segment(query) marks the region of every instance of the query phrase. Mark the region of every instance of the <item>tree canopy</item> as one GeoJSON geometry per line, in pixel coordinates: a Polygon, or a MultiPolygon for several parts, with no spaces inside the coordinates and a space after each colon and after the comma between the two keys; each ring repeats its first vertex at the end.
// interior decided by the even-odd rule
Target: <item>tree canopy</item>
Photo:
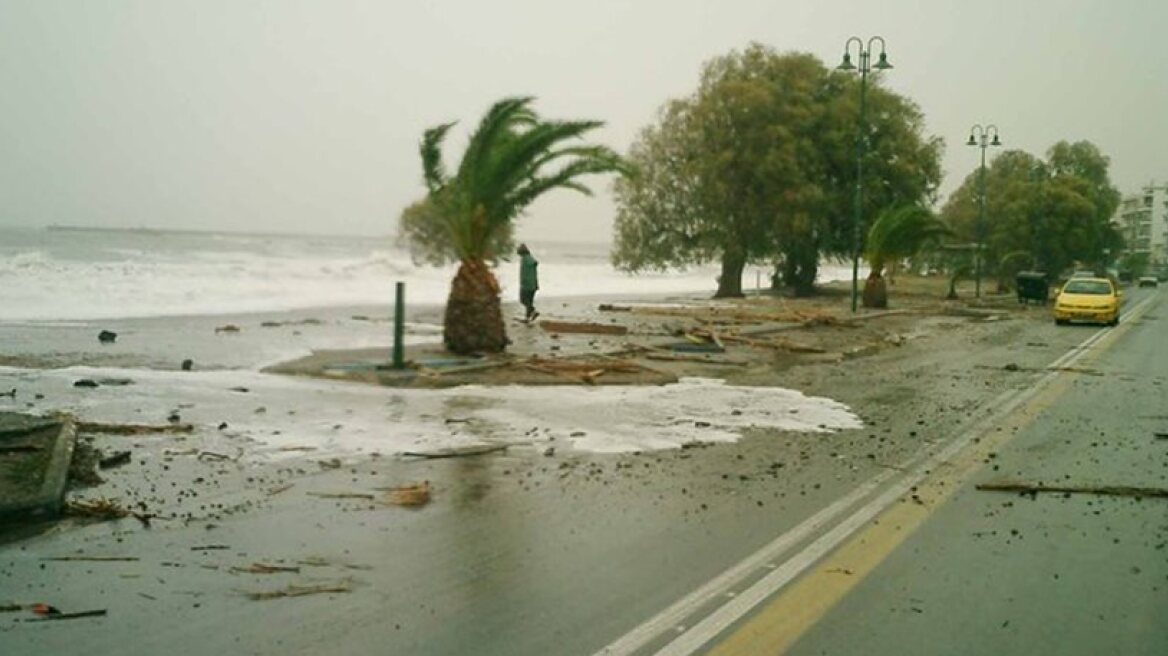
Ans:
{"type": "MultiPolygon", "coordinates": [[[[985,181],[985,261],[989,272],[1004,279],[1012,275],[1025,260],[1034,267],[1055,276],[1079,262],[1095,265],[1102,262],[1105,248],[1117,254],[1122,246],[1120,235],[1110,223],[1121,196],[1109,179],[1109,159],[1093,143],[1060,141],[1049,149],[1045,161],[1021,150],[1006,150],[987,165],[985,181]]],[[[973,170],[951,196],[940,213],[961,240],[971,243],[978,242],[978,170],[973,170]]]]}
{"type": "MultiPolygon", "coordinates": [[[[779,52],[755,43],[744,50],[716,58],[705,64],[697,91],[664,104],[655,123],[643,128],[627,155],[641,175],[616,181],[617,211],[613,260],[617,267],[632,271],[719,261],[723,267],[717,295],[740,295],[742,270],[748,262],[776,265],[783,281],[803,293],[811,290],[821,255],[851,255],[859,92],[855,77],[828,70],[815,55],[779,52]]],[[[940,176],[941,139],[925,136],[922,113],[913,102],[882,87],[877,76],[869,81],[866,128],[867,150],[864,179],[864,216],[895,205],[932,202],[940,176]]]]}

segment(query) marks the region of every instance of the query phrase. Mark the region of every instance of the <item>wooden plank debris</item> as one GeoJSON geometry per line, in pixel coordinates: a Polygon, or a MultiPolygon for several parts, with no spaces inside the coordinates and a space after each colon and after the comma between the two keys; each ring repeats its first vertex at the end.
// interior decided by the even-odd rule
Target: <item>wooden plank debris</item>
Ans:
{"type": "Polygon", "coordinates": [[[538,323],[542,329],[548,332],[613,335],[626,335],[629,327],[622,325],[593,323],[595,322],[572,322],[548,320],[542,320],[538,323]]]}

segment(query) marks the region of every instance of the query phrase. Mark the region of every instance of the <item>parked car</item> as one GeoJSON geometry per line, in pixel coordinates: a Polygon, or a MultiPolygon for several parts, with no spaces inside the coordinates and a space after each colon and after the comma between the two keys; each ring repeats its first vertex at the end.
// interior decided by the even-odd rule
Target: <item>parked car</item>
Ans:
{"type": "Polygon", "coordinates": [[[1106,278],[1072,278],[1062,288],[1056,299],[1054,310],[1055,323],[1061,325],[1074,321],[1100,322],[1110,325],[1117,325],[1120,317],[1120,301],[1122,294],[1111,280],[1106,278]]]}
{"type": "Polygon", "coordinates": [[[1144,276],[1138,279],[1138,287],[1151,287],[1153,288],[1158,287],[1158,279],[1154,276],[1144,276]]]}

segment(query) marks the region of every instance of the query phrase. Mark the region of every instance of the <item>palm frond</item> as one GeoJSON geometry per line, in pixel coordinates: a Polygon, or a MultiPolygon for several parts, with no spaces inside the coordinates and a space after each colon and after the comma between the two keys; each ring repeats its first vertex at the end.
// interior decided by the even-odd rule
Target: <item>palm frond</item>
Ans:
{"type": "Polygon", "coordinates": [[[928,209],[918,205],[903,205],[883,212],[872,225],[869,231],[866,248],[866,255],[874,274],[879,275],[888,261],[910,257],[916,254],[928,243],[935,242],[951,233],[950,229],[928,209]]]}
{"type": "Polygon", "coordinates": [[[423,174],[427,187],[432,194],[445,186],[448,180],[448,175],[443,164],[441,147],[446,135],[457,122],[451,122],[436,126],[425,131],[419,148],[423,166],[423,174]]]}

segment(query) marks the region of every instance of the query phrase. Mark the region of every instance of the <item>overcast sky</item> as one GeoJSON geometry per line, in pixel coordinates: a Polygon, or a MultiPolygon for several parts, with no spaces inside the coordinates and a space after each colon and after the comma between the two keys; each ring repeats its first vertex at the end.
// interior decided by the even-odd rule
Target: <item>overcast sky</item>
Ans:
{"type": "MultiPolygon", "coordinates": [[[[0,0],[0,226],[70,225],[379,234],[393,232],[400,209],[423,193],[416,145],[424,128],[454,118],[472,126],[490,103],[505,95],[535,94],[541,114],[558,118],[598,118],[608,123],[596,138],[622,151],[667,99],[693,91],[703,61],[757,41],[778,49],[812,52],[834,67],[848,36],[883,35],[894,67],[886,82],[922,105],[931,132],[946,138],[944,194],[950,192],[978,162],[977,150],[962,145],[973,122],[996,122],[1006,145],[1040,153],[1058,139],[1091,139],[1112,158],[1112,178],[1125,193],[1152,180],[1168,180],[1168,2],[1149,0],[893,0],[796,2],[785,0],[598,0],[568,3],[557,0],[196,0],[0,0]]],[[[613,212],[608,179],[598,179],[593,200],[560,190],[533,205],[518,227],[521,238],[609,240],[613,212]]],[[[450,158],[458,158],[466,132],[452,134],[450,158]]]]}

